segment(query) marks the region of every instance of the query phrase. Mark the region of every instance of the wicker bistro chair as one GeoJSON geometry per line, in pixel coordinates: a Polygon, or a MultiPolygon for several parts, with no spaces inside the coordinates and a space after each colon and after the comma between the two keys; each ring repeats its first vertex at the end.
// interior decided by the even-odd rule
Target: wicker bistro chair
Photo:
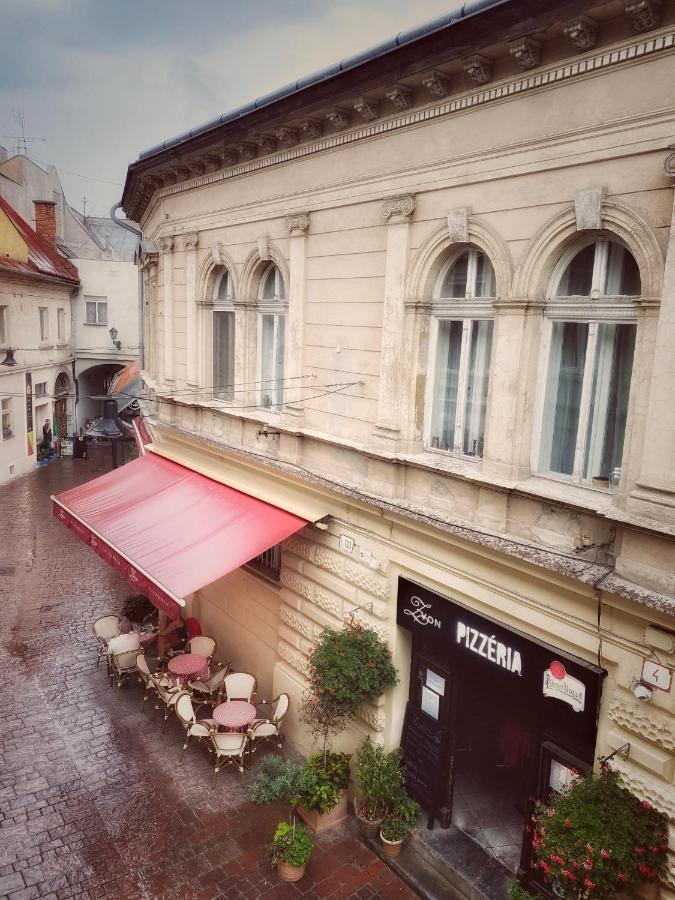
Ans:
{"type": "Polygon", "coordinates": [[[107,644],[110,639],[119,635],[119,627],[121,619],[116,615],[111,614],[100,618],[93,623],[92,627],[96,638],[99,643],[99,651],[96,664],[98,666],[103,655],[107,653],[107,644]]]}
{"type": "Polygon", "coordinates": [[[200,635],[189,639],[186,645],[186,652],[198,655],[205,657],[210,665],[212,659],[216,648],[216,642],[212,638],[200,635]]]}
{"type": "MultiPolygon", "coordinates": [[[[181,691],[179,687],[171,682],[167,675],[164,674],[160,677],[155,676],[155,680],[157,693],[157,698],[164,706],[164,721],[165,723],[172,709],[173,709],[178,695],[181,691]]],[[[156,703],[155,709],[161,709],[160,705],[156,703]]]]}
{"type": "Polygon", "coordinates": [[[209,678],[203,681],[199,680],[191,681],[187,684],[192,694],[192,702],[198,706],[207,704],[216,705],[221,702],[222,695],[224,690],[224,682],[231,670],[230,664],[224,664],[209,678]]]}
{"type": "Polygon", "coordinates": [[[217,775],[224,764],[235,763],[238,767],[241,774],[243,774],[245,757],[248,741],[248,734],[240,732],[212,732],[209,737],[216,759],[214,772],[217,775]]]}
{"type": "Polygon", "coordinates": [[[229,673],[224,680],[226,700],[230,701],[235,700],[244,700],[251,703],[256,692],[257,684],[255,677],[247,673],[229,673]]]}
{"type": "Polygon", "coordinates": [[[143,708],[151,693],[153,693],[158,697],[158,685],[163,676],[159,673],[152,673],[148,666],[147,660],[144,653],[140,651],[136,658],[136,666],[138,671],[139,681],[144,685],[143,708]]]}
{"type": "Polygon", "coordinates": [[[122,685],[129,677],[137,675],[138,672],[137,665],[138,650],[130,650],[109,656],[112,681],[117,684],[118,692],[122,685]]]}
{"type": "Polygon", "coordinates": [[[208,738],[217,728],[217,722],[213,719],[208,719],[198,720],[192,702],[191,696],[189,691],[180,691],[176,696],[174,704],[174,708],[178,718],[185,729],[186,733],[185,741],[183,747],[183,753],[187,748],[191,737],[202,739],[208,738]]]}
{"type": "Polygon", "coordinates": [[[275,707],[272,717],[268,719],[256,719],[250,725],[248,731],[250,743],[249,749],[251,754],[255,752],[259,743],[273,741],[277,743],[278,749],[282,749],[282,736],[280,732],[281,725],[289,709],[289,695],[282,692],[278,697],[271,701],[259,701],[259,705],[266,704],[275,707]]]}

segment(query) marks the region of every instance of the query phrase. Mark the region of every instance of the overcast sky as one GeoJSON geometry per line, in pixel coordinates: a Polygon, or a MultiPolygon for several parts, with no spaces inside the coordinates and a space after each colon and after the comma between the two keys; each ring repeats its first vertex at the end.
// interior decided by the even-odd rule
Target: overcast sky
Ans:
{"type": "MultiPolygon", "coordinates": [[[[0,135],[17,135],[16,108],[24,112],[26,136],[46,138],[29,144],[29,155],[40,163],[53,163],[59,169],[69,203],[80,209],[86,195],[88,213],[107,216],[110,206],[120,198],[127,165],[137,157],[139,152],[271,90],[424,21],[443,14],[457,4],[452,0],[378,0],[248,0],[0,0],[0,135]]],[[[2,136],[0,143],[14,153],[14,141],[2,136]]]]}

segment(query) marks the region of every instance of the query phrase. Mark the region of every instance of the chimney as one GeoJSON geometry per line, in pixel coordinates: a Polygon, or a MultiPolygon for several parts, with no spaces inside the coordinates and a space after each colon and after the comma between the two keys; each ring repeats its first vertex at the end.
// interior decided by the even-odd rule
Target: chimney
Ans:
{"type": "Polygon", "coordinates": [[[35,211],[35,229],[37,233],[51,244],[56,244],[56,215],[55,211],[56,203],[53,201],[34,201],[35,211]]]}

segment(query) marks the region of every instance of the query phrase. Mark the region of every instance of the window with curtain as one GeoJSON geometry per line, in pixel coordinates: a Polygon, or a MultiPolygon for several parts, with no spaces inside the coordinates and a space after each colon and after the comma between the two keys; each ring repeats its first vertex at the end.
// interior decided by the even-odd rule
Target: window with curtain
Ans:
{"type": "Polygon", "coordinates": [[[213,347],[213,397],[232,402],[234,395],[235,316],[234,305],[234,291],[232,278],[229,270],[225,269],[216,283],[213,301],[213,321],[212,325],[213,347]]]}
{"type": "Polygon", "coordinates": [[[264,271],[259,285],[258,340],[259,405],[271,409],[280,409],[283,403],[285,335],[285,287],[281,273],[276,265],[270,264],[264,271]]]}
{"type": "Polygon", "coordinates": [[[474,246],[450,257],[441,270],[435,286],[433,304],[432,350],[433,366],[430,425],[428,431],[428,447],[477,458],[482,457],[483,451],[493,329],[493,302],[496,292],[495,272],[489,258],[474,246]]]}
{"type": "Polygon", "coordinates": [[[565,254],[554,271],[546,312],[549,347],[539,458],[539,471],[567,478],[577,483],[606,487],[614,486],[620,479],[636,332],[634,299],[640,295],[640,276],[638,266],[630,252],[618,241],[600,238],[565,254]]]}

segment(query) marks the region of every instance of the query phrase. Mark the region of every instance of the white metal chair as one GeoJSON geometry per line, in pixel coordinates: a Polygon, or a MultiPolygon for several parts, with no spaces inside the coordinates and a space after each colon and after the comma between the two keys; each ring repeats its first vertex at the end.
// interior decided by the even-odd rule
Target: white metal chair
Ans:
{"type": "Polygon", "coordinates": [[[188,641],[186,647],[186,652],[202,656],[207,658],[209,665],[215,652],[216,646],[216,642],[212,638],[205,636],[195,636],[188,641]]]}
{"type": "Polygon", "coordinates": [[[110,656],[110,669],[112,680],[117,683],[118,692],[125,680],[138,672],[137,663],[138,649],[126,651],[110,656]]]}
{"type": "Polygon", "coordinates": [[[193,704],[202,705],[209,703],[213,705],[220,703],[224,687],[224,680],[231,670],[229,664],[223,664],[209,679],[191,681],[187,684],[193,695],[193,704]]]}
{"type": "MultiPolygon", "coordinates": [[[[158,698],[164,705],[164,723],[167,720],[170,713],[173,708],[178,695],[181,692],[179,687],[170,680],[167,675],[162,675],[156,682],[157,694],[158,698]]],[[[159,705],[155,704],[155,709],[162,709],[159,705]]]]}
{"type": "Polygon", "coordinates": [[[215,773],[217,776],[223,764],[234,763],[238,766],[240,773],[244,773],[244,758],[248,741],[248,734],[239,732],[217,732],[209,735],[213,750],[216,756],[215,773]]]}
{"type": "Polygon", "coordinates": [[[229,673],[224,680],[226,698],[228,701],[237,700],[244,700],[250,703],[255,694],[257,684],[254,676],[247,673],[229,673]]]}
{"type": "Polygon", "coordinates": [[[280,729],[289,708],[289,695],[282,692],[278,697],[271,701],[260,701],[260,704],[267,703],[274,706],[274,711],[272,717],[268,719],[255,719],[249,727],[250,753],[256,752],[258,743],[262,742],[275,741],[280,750],[282,746],[282,737],[280,729]]]}
{"type": "Polygon", "coordinates": [[[100,618],[93,623],[92,627],[96,638],[99,643],[99,651],[96,664],[98,666],[101,658],[107,651],[107,644],[110,639],[119,635],[119,627],[121,619],[116,615],[111,614],[100,618]]]}
{"type": "Polygon", "coordinates": [[[217,722],[213,719],[208,719],[198,720],[194,709],[189,691],[180,691],[175,698],[174,706],[176,714],[185,729],[186,733],[185,741],[183,747],[183,753],[187,748],[191,737],[202,739],[209,737],[217,728],[217,722]]]}

